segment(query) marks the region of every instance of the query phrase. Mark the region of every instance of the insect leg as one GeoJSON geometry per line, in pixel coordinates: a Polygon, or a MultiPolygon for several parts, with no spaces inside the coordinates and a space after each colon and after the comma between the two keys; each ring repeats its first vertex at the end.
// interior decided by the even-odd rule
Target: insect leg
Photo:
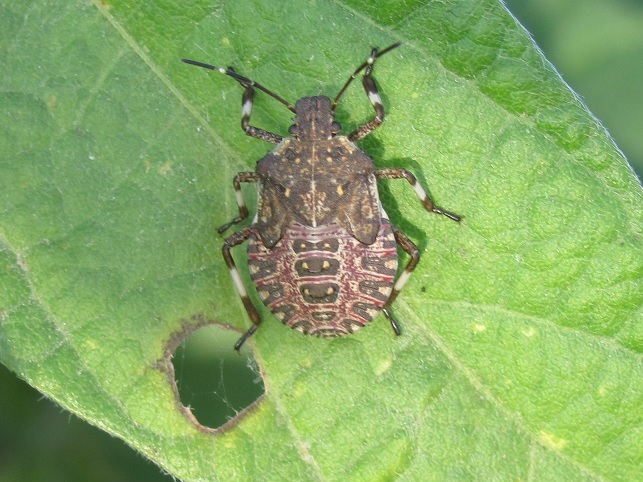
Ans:
{"type": "MultiPolygon", "coordinates": [[[[270,143],[277,144],[283,140],[283,137],[259,128],[254,127],[249,124],[252,110],[255,92],[254,86],[257,86],[254,82],[239,76],[234,78],[244,87],[244,92],[242,98],[242,115],[241,124],[242,128],[247,135],[270,143]]],[[[228,67],[229,72],[236,73],[232,67],[228,67]]]]}
{"type": "Polygon", "coordinates": [[[233,67],[222,68],[195,60],[185,59],[181,59],[182,62],[218,72],[231,77],[238,81],[245,88],[242,100],[242,128],[247,135],[272,143],[277,144],[283,139],[283,137],[249,125],[249,121],[254,97],[255,89],[261,90],[286,106],[291,112],[295,113],[295,107],[280,96],[258,83],[248,78],[238,74],[233,67]]]}
{"type": "Polygon", "coordinates": [[[381,125],[384,119],[384,110],[378,90],[372,75],[373,66],[379,51],[375,48],[371,51],[371,55],[367,61],[367,65],[362,80],[363,87],[375,111],[376,115],[371,120],[364,124],[348,135],[349,140],[355,142],[365,137],[381,125]]]}
{"type": "Polygon", "coordinates": [[[249,297],[230,252],[231,248],[244,243],[253,233],[255,228],[249,226],[234,234],[227,238],[224,242],[222,250],[223,256],[232,276],[236,288],[241,298],[245,308],[253,324],[239,339],[233,348],[238,351],[246,340],[253,334],[254,334],[262,320],[256,308],[249,297]]]}
{"type": "Polygon", "coordinates": [[[412,272],[418,264],[420,257],[419,251],[416,245],[399,229],[393,227],[393,232],[397,243],[411,258],[404,270],[395,283],[390,296],[383,306],[382,311],[389,321],[396,335],[400,335],[401,331],[397,322],[393,317],[389,309],[391,305],[395,300],[402,289],[409,279],[412,272]]]}
{"type": "Polygon", "coordinates": [[[233,178],[233,185],[235,190],[236,200],[239,210],[239,215],[217,229],[217,232],[220,234],[224,232],[233,225],[242,221],[247,217],[249,213],[243,197],[240,185],[241,182],[257,182],[259,178],[255,172],[240,172],[233,178]]]}
{"type": "Polygon", "coordinates": [[[398,168],[385,168],[374,171],[378,179],[405,179],[410,183],[426,210],[443,215],[454,221],[458,222],[461,220],[461,216],[443,209],[435,205],[432,199],[428,196],[423,188],[414,175],[409,170],[398,168]]]}
{"type": "Polygon", "coordinates": [[[372,76],[373,67],[376,59],[401,45],[402,44],[398,42],[382,50],[376,48],[372,48],[370,57],[354,71],[335,98],[331,106],[331,111],[334,111],[343,95],[353,81],[362,70],[365,70],[362,81],[363,86],[376,112],[376,116],[370,121],[356,129],[355,131],[348,135],[349,140],[354,142],[359,140],[368,135],[382,123],[384,118],[384,111],[377,87],[372,76]]]}

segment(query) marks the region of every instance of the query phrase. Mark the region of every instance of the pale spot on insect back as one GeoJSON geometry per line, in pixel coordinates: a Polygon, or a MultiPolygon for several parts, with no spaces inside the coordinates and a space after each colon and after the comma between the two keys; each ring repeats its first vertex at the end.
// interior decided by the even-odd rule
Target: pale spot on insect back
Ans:
{"type": "Polygon", "coordinates": [[[382,286],[378,288],[378,291],[382,294],[386,296],[390,295],[392,288],[387,286],[382,286]]]}

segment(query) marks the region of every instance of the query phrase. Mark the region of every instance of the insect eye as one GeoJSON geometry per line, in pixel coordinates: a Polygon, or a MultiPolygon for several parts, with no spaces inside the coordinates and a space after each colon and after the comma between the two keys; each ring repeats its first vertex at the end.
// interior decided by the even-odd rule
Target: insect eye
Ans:
{"type": "Polygon", "coordinates": [[[334,135],[335,134],[341,131],[342,128],[340,123],[336,122],[333,122],[331,126],[331,131],[334,135]]]}
{"type": "Polygon", "coordinates": [[[298,126],[296,125],[291,125],[288,130],[289,133],[293,136],[298,136],[298,131],[299,133],[298,126]]]}

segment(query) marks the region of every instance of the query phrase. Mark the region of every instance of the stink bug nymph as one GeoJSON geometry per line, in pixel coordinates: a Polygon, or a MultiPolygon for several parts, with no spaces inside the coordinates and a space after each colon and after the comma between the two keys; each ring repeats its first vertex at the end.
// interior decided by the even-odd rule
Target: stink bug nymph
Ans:
{"type": "Polygon", "coordinates": [[[239,172],[232,181],[240,214],[217,230],[220,234],[249,216],[240,183],[256,183],[258,191],[257,212],[251,224],[225,239],[223,255],[253,326],[234,344],[236,351],[255,332],[262,321],[246,290],[231,254],[231,248],[248,241],[248,266],[251,277],[264,304],[285,324],[305,334],[326,337],[335,337],[352,333],[371,321],[381,309],[397,336],[401,331],[389,309],[419,261],[419,249],[403,232],[391,225],[379,201],[377,179],[405,179],[410,183],[426,210],[460,222],[460,217],[435,205],[412,173],[405,169],[376,169],[371,158],[354,144],[381,126],[384,118],[384,109],[372,73],[376,59],[401,45],[397,43],[383,50],[373,49],[368,59],[354,71],[332,102],[325,96],[301,97],[294,106],[267,88],[237,73],[232,67],[222,68],[192,60],[181,59],[186,63],[217,71],[233,78],[243,86],[241,126],[247,135],[277,145],[274,149],[258,161],[254,172],[239,172]],[[334,112],[342,96],[352,82],[363,71],[362,83],[376,116],[347,135],[340,135],[341,126],[334,120],[334,112]],[[294,124],[289,128],[290,137],[284,137],[250,125],[254,94],[257,89],[279,101],[295,114],[294,124]],[[410,256],[410,260],[397,280],[398,245],[410,256]]]}

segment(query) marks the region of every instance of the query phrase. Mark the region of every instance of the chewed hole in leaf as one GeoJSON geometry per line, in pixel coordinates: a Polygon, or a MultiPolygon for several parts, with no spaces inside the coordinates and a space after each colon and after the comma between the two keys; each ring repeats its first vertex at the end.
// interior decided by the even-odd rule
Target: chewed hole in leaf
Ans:
{"type": "Polygon", "coordinates": [[[174,375],[175,391],[185,414],[204,430],[226,428],[240,419],[246,412],[265,392],[261,374],[252,355],[252,348],[246,343],[238,354],[233,348],[234,344],[240,336],[239,332],[216,325],[205,325],[193,331],[187,332],[173,354],[172,360],[174,375]]]}

